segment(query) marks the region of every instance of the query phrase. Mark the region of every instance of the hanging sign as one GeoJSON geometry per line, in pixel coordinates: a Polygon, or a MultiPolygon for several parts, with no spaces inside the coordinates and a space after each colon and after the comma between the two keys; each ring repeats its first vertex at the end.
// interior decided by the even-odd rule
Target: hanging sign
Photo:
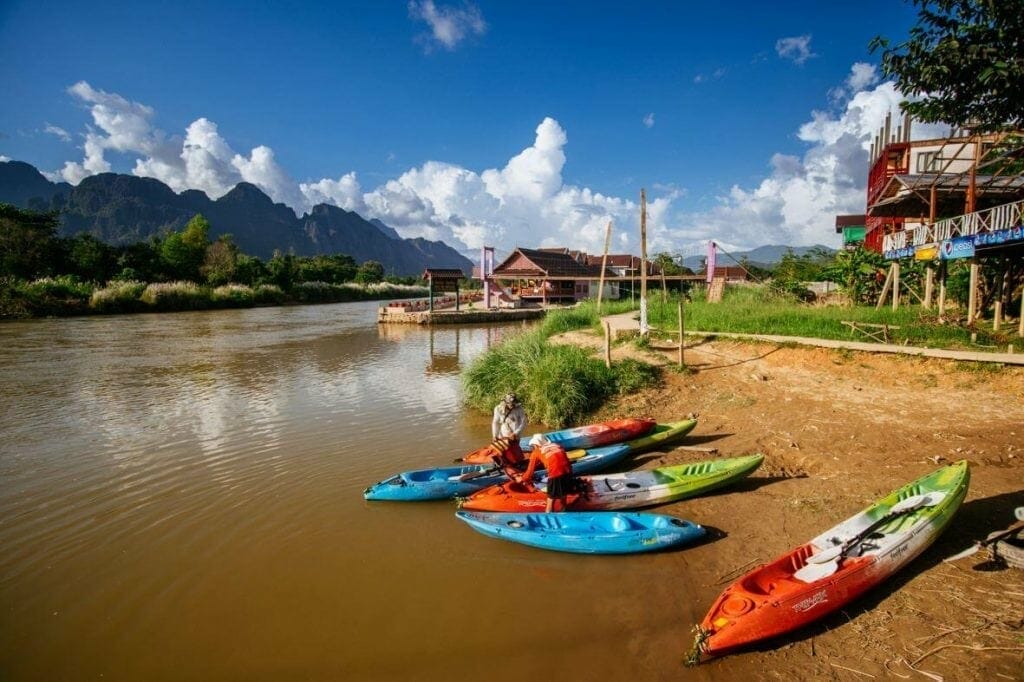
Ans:
{"type": "Polygon", "coordinates": [[[889,250],[884,253],[884,258],[888,260],[893,260],[914,257],[916,247],[912,246],[907,246],[897,249],[889,250]]]}
{"type": "Polygon", "coordinates": [[[939,256],[939,245],[936,243],[931,243],[917,246],[914,255],[914,259],[917,261],[929,261],[936,260],[939,256]]]}
{"type": "Polygon", "coordinates": [[[1017,227],[990,232],[980,233],[973,235],[973,243],[975,247],[982,246],[998,245],[1006,243],[1024,240],[1024,228],[1017,226],[1017,227]]]}
{"type": "Polygon", "coordinates": [[[972,237],[958,237],[941,242],[939,251],[941,260],[949,260],[974,257],[975,253],[974,243],[972,237]]]}

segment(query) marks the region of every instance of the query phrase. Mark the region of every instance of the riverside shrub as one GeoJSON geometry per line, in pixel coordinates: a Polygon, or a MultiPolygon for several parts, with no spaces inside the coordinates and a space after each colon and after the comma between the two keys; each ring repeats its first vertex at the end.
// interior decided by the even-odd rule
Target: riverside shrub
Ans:
{"type": "Polygon", "coordinates": [[[88,302],[93,290],[94,284],[81,281],[73,275],[62,275],[57,277],[47,277],[25,282],[17,282],[14,286],[15,290],[32,316],[65,315],[81,314],[87,310],[88,302]]]}
{"type": "Polygon", "coordinates": [[[255,304],[256,298],[254,290],[249,286],[238,284],[226,284],[213,289],[211,293],[211,300],[219,307],[250,307],[255,304]]]}
{"type": "Polygon", "coordinates": [[[144,282],[129,280],[116,280],[108,282],[106,287],[94,290],[89,300],[89,307],[97,311],[106,313],[135,312],[144,309],[146,305],[139,299],[148,285],[144,282]]]}
{"type": "Polygon", "coordinates": [[[204,309],[210,307],[212,302],[210,290],[188,281],[177,281],[173,282],[148,284],[139,299],[156,310],[165,311],[195,310],[204,309]]]}

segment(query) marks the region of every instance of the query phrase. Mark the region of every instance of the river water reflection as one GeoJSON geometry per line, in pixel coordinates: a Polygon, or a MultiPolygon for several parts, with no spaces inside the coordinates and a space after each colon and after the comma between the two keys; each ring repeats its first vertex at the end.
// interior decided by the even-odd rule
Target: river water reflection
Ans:
{"type": "Polygon", "coordinates": [[[564,676],[659,678],[671,668],[642,642],[659,629],[681,633],[678,585],[661,579],[679,563],[674,555],[602,558],[547,553],[482,537],[454,519],[453,503],[367,503],[360,493],[365,486],[400,470],[440,465],[489,440],[489,416],[461,409],[459,372],[472,358],[520,325],[430,328],[376,325],[374,303],[16,322],[0,325],[0,678],[4,680],[440,679],[515,679],[557,670],[564,676]],[[642,589],[646,606],[638,611],[634,598],[642,589]]]}

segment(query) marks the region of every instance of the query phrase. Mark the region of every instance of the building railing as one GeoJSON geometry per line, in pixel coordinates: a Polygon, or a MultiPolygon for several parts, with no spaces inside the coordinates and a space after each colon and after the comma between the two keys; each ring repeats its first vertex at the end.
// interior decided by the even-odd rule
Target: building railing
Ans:
{"type": "Polygon", "coordinates": [[[939,242],[961,236],[969,236],[983,232],[993,232],[1020,226],[1024,221],[1024,200],[997,206],[991,208],[938,221],[933,225],[925,225],[914,231],[903,231],[887,235],[883,239],[883,252],[900,249],[910,245],[915,246],[939,242]]]}

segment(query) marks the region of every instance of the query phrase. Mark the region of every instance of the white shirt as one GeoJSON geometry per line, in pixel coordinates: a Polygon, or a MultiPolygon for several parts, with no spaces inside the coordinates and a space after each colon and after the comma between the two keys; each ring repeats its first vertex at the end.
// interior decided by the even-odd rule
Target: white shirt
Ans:
{"type": "Polygon", "coordinates": [[[519,437],[526,425],[526,413],[520,402],[509,409],[503,400],[494,409],[492,423],[492,438],[507,437],[519,437]]]}

